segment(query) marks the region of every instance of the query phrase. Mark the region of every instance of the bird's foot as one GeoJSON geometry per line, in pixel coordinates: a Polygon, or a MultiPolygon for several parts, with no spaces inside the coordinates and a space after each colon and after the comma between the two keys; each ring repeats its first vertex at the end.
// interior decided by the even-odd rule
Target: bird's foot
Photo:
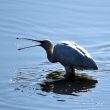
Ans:
{"type": "Polygon", "coordinates": [[[76,74],[71,73],[69,74],[65,74],[64,76],[66,80],[71,81],[75,80],[76,76],[76,74]]]}

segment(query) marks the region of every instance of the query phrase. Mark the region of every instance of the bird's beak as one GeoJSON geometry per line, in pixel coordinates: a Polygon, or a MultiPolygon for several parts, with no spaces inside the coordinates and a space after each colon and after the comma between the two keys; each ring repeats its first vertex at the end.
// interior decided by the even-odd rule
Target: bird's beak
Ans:
{"type": "Polygon", "coordinates": [[[32,41],[40,43],[39,44],[31,46],[21,48],[17,49],[20,50],[33,47],[40,46],[42,45],[43,41],[31,39],[29,38],[15,38],[18,39],[28,40],[32,41]]]}

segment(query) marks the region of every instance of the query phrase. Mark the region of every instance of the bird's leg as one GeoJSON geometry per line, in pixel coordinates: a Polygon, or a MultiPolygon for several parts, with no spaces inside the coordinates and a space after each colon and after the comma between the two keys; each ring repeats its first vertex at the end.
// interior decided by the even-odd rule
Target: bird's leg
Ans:
{"type": "Polygon", "coordinates": [[[75,77],[75,69],[68,66],[65,66],[66,73],[65,77],[67,78],[71,78],[75,77]]]}
{"type": "Polygon", "coordinates": [[[71,68],[72,70],[72,75],[76,76],[75,75],[76,73],[75,72],[75,68],[71,68]]]}

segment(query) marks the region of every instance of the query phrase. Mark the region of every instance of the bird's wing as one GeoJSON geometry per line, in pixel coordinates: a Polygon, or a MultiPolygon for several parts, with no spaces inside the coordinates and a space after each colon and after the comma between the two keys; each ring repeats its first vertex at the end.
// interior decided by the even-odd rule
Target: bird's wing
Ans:
{"type": "Polygon", "coordinates": [[[85,56],[87,58],[91,58],[91,57],[87,51],[83,48],[74,42],[64,41],[60,43],[56,45],[55,44],[54,51],[54,55],[57,61],[61,63],[61,64],[65,66],[66,65],[78,67],[82,66],[81,67],[85,66],[84,65],[83,63],[85,56]]]}
{"type": "Polygon", "coordinates": [[[79,52],[84,56],[89,57],[87,58],[92,58],[88,52],[82,47],[76,43],[71,41],[63,41],[60,43],[65,44],[75,49],[79,52]]]}

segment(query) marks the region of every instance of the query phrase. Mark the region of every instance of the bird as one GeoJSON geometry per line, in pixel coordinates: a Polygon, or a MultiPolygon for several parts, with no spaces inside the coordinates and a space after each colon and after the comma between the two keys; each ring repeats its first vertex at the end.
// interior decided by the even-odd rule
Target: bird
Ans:
{"type": "Polygon", "coordinates": [[[17,50],[21,50],[27,48],[39,46],[43,48],[46,52],[47,56],[47,58],[51,63],[55,63],[59,62],[60,64],[64,66],[65,70],[65,77],[68,78],[75,75],[75,69],[80,70],[98,70],[98,67],[95,61],[94,60],[86,50],[82,47],[76,43],[72,41],[62,41],[58,43],[55,45],[54,46],[50,40],[36,40],[28,38],[15,38],[17,39],[21,39],[28,40],[39,43],[39,44],[33,46],[23,47],[25,48],[20,48],[17,50]]]}

